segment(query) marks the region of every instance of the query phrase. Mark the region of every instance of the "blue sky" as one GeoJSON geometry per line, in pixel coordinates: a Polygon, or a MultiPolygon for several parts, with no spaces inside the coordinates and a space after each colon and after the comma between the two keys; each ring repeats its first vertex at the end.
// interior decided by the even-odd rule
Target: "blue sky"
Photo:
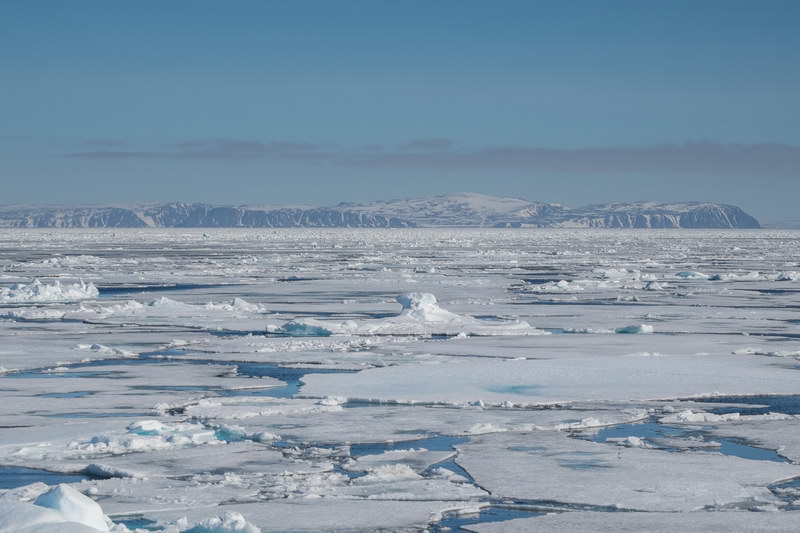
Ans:
{"type": "Polygon", "coordinates": [[[5,185],[2,203],[128,203],[177,200],[235,204],[326,204],[469,191],[578,205],[598,202],[707,200],[739,205],[761,219],[800,218],[795,206],[800,184],[800,1],[469,1],[203,1],[26,1],[0,3],[0,175],[5,185]]]}

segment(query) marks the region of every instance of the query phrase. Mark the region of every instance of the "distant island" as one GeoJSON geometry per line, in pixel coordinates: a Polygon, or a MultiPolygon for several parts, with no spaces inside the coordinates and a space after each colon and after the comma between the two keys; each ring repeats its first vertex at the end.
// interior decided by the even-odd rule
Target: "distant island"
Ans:
{"type": "Polygon", "coordinates": [[[702,202],[661,203],[647,202],[599,204],[573,209],[561,204],[533,202],[514,198],[503,198],[471,193],[459,193],[425,198],[403,199],[365,203],[342,203],[328,207],[219,206],[200,203],[172,203],[131,206],[60,206],[14,205],[0,206],[0,227],[33,228],[144,228],[148,227],[205,228],[225,227],[276,228],[310,227],[395,228],[436,227],[545,228],[689,228],[708,229],[761,228],[759,222],[736,206],[702,202]]]}

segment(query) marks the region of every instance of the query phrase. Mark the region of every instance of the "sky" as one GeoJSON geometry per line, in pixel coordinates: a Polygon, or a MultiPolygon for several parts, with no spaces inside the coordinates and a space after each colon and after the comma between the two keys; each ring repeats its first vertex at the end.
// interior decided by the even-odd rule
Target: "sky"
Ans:
{"type": "Polygon", "coordinates": [[[800,30],[800,2],[793,0],[609,0],[599,1],[351,0],[234,1],[182,0],[25,0],[0,3],[0,203],[92,204],[182,201],[220,204],[315,205],[469,192],[578,206],[613,201],[710,201],[737,205],[763,221],[800,218],[800,30]]]}

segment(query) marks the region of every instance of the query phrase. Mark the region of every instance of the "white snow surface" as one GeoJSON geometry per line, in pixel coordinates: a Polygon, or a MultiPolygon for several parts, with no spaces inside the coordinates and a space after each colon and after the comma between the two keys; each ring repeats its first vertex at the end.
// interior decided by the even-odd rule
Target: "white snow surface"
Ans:
{"type": "Polygon", "coordinates": [[[764,366],[759,358],[739,356],[737,366],[727,366],[728,356],[703,355],[691,358],[657,357],[600,356],[592,353],[576,353],[557,358],[514,360],[490,359],[428,364],[409,364],[369,370],[347,375],[316,374],[307,376],[301,394],[311,397],[345,397],[358,400],[391,402],[460,404],[480,401],[496,404],[510,402],[522,405],[548,404],[606,399],[611,401],[663,399],[709,395],[758,394],[774,393],[793,394],[800,389],[800,373],[787,371],[783,366],[764,366]]]}

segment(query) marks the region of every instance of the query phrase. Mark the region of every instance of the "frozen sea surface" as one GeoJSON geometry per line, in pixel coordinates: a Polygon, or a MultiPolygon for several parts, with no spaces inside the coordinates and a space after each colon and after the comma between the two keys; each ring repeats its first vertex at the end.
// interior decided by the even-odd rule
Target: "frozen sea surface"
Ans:
{"type": "Polygon", "coordinates": [[[383,230],[0,230],[0,531],[575,531],[797,531],[800,506],[800,231],[383,230]]]}

